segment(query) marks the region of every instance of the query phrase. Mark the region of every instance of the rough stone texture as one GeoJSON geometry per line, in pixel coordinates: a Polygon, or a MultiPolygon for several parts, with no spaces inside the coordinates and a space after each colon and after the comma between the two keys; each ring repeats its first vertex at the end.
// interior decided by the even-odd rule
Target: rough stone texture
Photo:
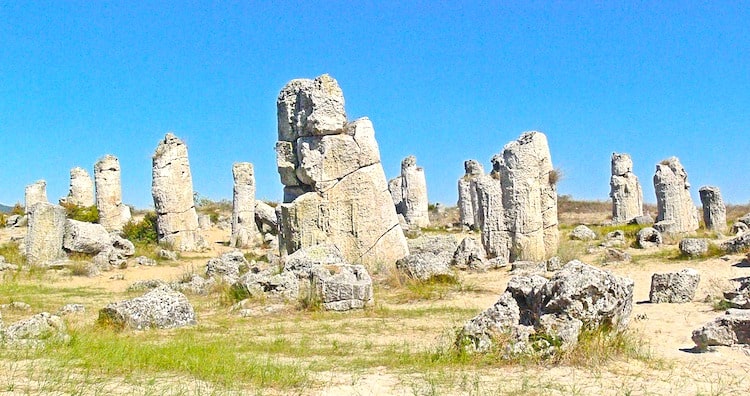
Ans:
{"type": "Polygon", "coordinates": [[[461,225],[473,230],[479,227],[476,223],[476,218],[478,210],[477,205],[476,187],[474,183],[478,177],[484,175],[484,170],[482,165],[476,160],[466,160],[464,163],[465,175],[458,180],[458,201],[457,205],[459,210],[459,217],[461,225]]]}
{"type": "Polygon", "coordinates": [[[668,273],[655,273],[652,275],[649,299],[651,303],[684,303],[693,301],[700,279],[700,275],[698,271],[689,267],[678,272],[668,273]]]}
{"type": "Polygon", "coordinates": [[[730,309],[723,315],[719,316],[712,321],[693,331],[692,335],[692,339],[698,350],[706,351],[710,346],[729,346],[737,344],[750,344],[750,311],[746,310],[730,309]]]}
{"type": "Polygon", "coordinates": [[[611,159],[610,197],[612,198],[612,223],[617,224],[628,223],[635,218],[643,215],[643,196],[641,187],[638,179],[632,171],[633,163],[629,154],[613,153],[611,159]]]}
{"type": "Polygon", "coordinates": [[[296,299],[299,295],[299,281],[297,276],[291,271],[285,271],[278,274],[275,274],[268,270],[256,272],[251,271],[241,276],[234,285],[234,287],[242,289],[252,296],[263,296],[287,299],[296,299]]]}
{"type": "Polygon", "coordinates": [[[396,267],[410,277],[422,281],[427,281],[434,278],[439,278],[443,277],[452,278],[456,276],[450,268],[450,254],[436,254],[432,252],[420,252],[418,253],[413,253],[401,259],[396,262],[396,267]]]}
{"type": "Polygon", "coordinates": [[[233,176],[234,180],[233,199],[232,226],[232,230],[230,242],[230,246],[241,248],[249,247],[259,233],[255,221],[255,208],[256,204],[255,195],[255,184],[254,169],[252,164],[247,162],[241,162],[233,164],[233,176]]]}
{"type": "Polygon", "coordinates": [[[493,169],[491,178],[481,177],[476,182],[479,208],[481,206],[480,223],[485,248],[491,257],[502,257],[511,262],[517,260],[542,261],[554,254],[557,250],[559,238],[557,215],[556,173],[553,169],[546,136],[538,131],[524,132],[519,139],[506,144],[502,152],[492,158],[493,169]]]}
{"type": "Polygon", "coordinates": [[[642,216],[638,216],[631,220],[629,224],[646,225],[653,225],[654,223],[654,219],[649,215],[644,215],[642,216]]]}
{"type": "Polygon", "coordinates": [[[330,244],[321,244],[303,248],[285,257],[283,269],[286,272],[292,272],[297,276],[301,278],[310,278],[313,267],[323,265],[336,265],[345,263],[345,259],[341,251],[337,246],[330,244]]]}
{"type": "Polygon", "coordinates": [[[118,328],[129,328],[140,330],[151,328],[176,328],[196,324],[196,318],[194,310],[185,295],[166,286],[160,286],[140,297],[109,304],[99,311],[99,321],[110,324],[118,328]]]}
{"type": "Polygon", "coordinates": [[[679,243],[679,249],[682,254],[688,256],[692,257],[696,257],[707,252],[709,244],[707,239],[697,238],[683,238],[679,243]]]}
{"type": "Polygon", "coordinates": [[[517,260],[511,264],[511,273],[515,275],[544,275],[547,270],[547,261],[541,261],[540,262],[534,261],[529,261],[517,260]]]}
{"type": "Polygon", "coordinates": [[[698,213],[690,195],[690,184],[687,179],[687,174],[677,157],[670,157],[656,165],[656,171],[653,179],[657,202],[658,215],[654,227],[661,232],[674,233],[686,233],[695,231],[699,228],[698,213]]]}
{"type": "Polygon", "coordinates": [[[615,331],[623,331],[627,326],[632,309],[633,291],[633,281],[573,260],[560,270],[549,281],[541,276],[515,276],[510,279],[506,290],[494,305],[467,322],[460,331],[457,340],[458,345],[470,351],[487,351],[496,342],[503,342],[506,354],[540,351],[540,347],[550,349],[550,345],[533,344],[529,336],[536,333],[561,338],[563,349],[576,343],[581,330],[598,328],[604,326],[615,331]]]}
{"type": "Polygon", "coordinates": [[[746,232],[726,241],[721,244],[722,248],[729,253],[735,253],[745,251],[750,247],[750,233],[746,232]]]}
{"type": "Polygon", "coordinates": [[[32,207],[37,203],[44,202],[48,202],[46,191],[46,180],[38,180],[32,184],[25,186],[25,212],[26,214],[30,213],[32,207]]]}
{"type": "Polygon", "coordinates": [[[6,343],[19,344],[32,344],[44,340],[65,340],[69,338],[64,321],[59,316],[50,314],[46,312],[42,312],[27,319],[21,320],[0,329],[0,339],[6,343]]]}
{"type": "Polygon", "coordinates": [[[112,246],[113,241],[106,229],[100,224],[91,223],[78,221],[70,219],[66,219],[65,224],[63,244],[63,248],[72,252],[78,252],[92,254],[96,254],[112,246]]]}
{"type": "Polygon", "coordinates": [[[173,282],[169,285],[172,289],[180,292],[184,292],[201,295],[205,295],[209,293],[216,282],[214,278],[204,278],[197,274],[193,274],[188,278],[173,282]]]}
{"type": "Polygon", "coordinates": [[[27,261],[29,265],[44,266],[51,262],[66,257],[63,248],[63,242],[65,231],[65,226],[66,216],[65,209],[59,206],[44,202],[39,202],[30,208],[29,218],[29,222],[25,244],[27,261]]]}
{"type": "Polygon", "coordinates": [[[746,309],[750,309],[750,277],[741,277],[730,280],[737,285],[734,290],[728,290],[723,292],[724,298],[731,308],[746,309]]]}
{"type": "Polygon", "coordinates": [[[97,161],[94,167],[94,176],[96,188],[96,203],[99,214],[99,223],[109,231],[121,230],[123,225],[129,220],[129,208],[122,203],[121,170],[119,160],[116,156],[106,155],[97,161]]]}
{"type": "Polygon", "coordinates": [[[208,214],[198,214],[198,225],[201,230],[208,230],[212,227],[212,223],[211,216],[208,214]]]}
{"type": "Polygon", "coordinates": [[[70,204],[85,207],[89,207],[96,204],[94,193],[94,185],[92,179],[89,174],[85,169],[78,167],[70,169],[70,183],[68,196],[64,198],[64,202],[70,204]]]}
{"type": "Polygon", "coordinates": [[[290,254],[302,248],[324,243],[334,244],[338,247],[348,262],[369,264],[392,263],[408,254],[407,245],[388,189],[372,124],[368,118],[362,118],[351,123],[346,122],[343,95],[336,81],[326,74],[313,80],[293,80],[283,88],[277,100],[278,124],[277,162],[282,183],[285,187],[285,197],[280,209],[280,248],[283,254],[290,254]]]}
{"type": "Polygon", "coordinates": [[[604,251],[604,255],[603,262],[605,263],[626,262],[630,262],[632,259],[631,255],[625,251],[621,249],[611,247],[607,247],[604,251]]]}
{"type": "Polygon", "coordinates": [[[451,266],[455,267],[462,270],[485,270],[488,266],[486,253],[481,243],[470,237],[465,237],[460,243],[454,252],[451,262],[451,266]]]}
{"type": "Polygon", "coordinates": [[[727,227],[726,216],[726,207],[723,201],[719,187],[711,186],[704,186],[699,189],[699,193],[703,209],[703,218],[706,229],[722,233],[726,232],[727,227]]]}
{"type": "Polygon", "coordinates": [[[658,247],[663,243],[663,237],[659,231],[651,227],[645,227],[638,231],[636,238],[638,246],[645,249],[647,248],[658,247]]]}
{"type": "Polygon", "coordinates": [[[372,281],[369,274],[364,266],[358,265],[341,264],[339,265],[317,266],[313,268],[312,275],[312,281],[322,300],[323,306],[325,310],[344,311],[355,309],[360,309],[373,302],[373,296],[372,281]]]}
{"type": "Polygon", "coordinates": [[[610,232],[605,236],[605,241],[601,244],[606,247],[620,246],[624,246],[626,243],[625,232],[622,230],[615,230],[610,232]]]}
{"type": "Polygon", "coordinates": [[[404,211],[403,182],[403,178],[400,175],[394,178],[393,178],[388,181],[388,188],[392,198],[397,214],[402,215],[403,217],[404,211]]]}
{"type": "Polygon", "coordinates": [[[572,230],[570,234],[571,239],[586,241],[596,239],[596,233],[586,226],[584,225],[579,225],[572,230]]]}
{"type": "Polygon", "coordinates": [[[239,277],[240,271],[248,268],[249,264],[242,253],[239,251],[233,251],[222,254],[220,258],[212,258],[207,262],[206,277],[220,277],[227,283],[231,284],[236,282],[239,277]]]}
{"type": "Polygon", "coordinates": [[[408,156],[401,161],[401,178],[403,214],[407,224],[410,226],[423,227],[429,226],[428,205],[428,201],[426,180],[423,168],[416,166],[416,157],[412,156],[408,156]]]}
{"type": "Polygon", "coordinates": [[[180,251],[199,251],[206,247],[206,243],[198,232],[198,221],[194,203],[192,178],[189,164],[187,147],[184,142],[171,133],[167,133],[164,139],[159,142],[152,160],[152,192],[157,218],[158,241],[180,251]]]}
{"type": "Polygon", "coordinates": [[[58,309],[58,310],[56,314],[59,316],[65,316],[78,313],[84,313],[85,311],[85,306],[81,304],[67,304],[58,309]]]}
{"type": "MultiPolygon", "coordinates": [[[[735,235],[740,235],[749,231],[750,231],[750,226],[747,224],[741,221],[736,221],[732,226],[730,232],[735,235]]],[[[10,217],[9,220],[10,222],[10,217]]]]}
{"type": "Polygon", "coordinates": [[[278,220],[276,210],[271,206],[260,200],[255,200],[255,209],[254,213],[256,226],[259,230],[277,235],[278,233],[278,220]]]}

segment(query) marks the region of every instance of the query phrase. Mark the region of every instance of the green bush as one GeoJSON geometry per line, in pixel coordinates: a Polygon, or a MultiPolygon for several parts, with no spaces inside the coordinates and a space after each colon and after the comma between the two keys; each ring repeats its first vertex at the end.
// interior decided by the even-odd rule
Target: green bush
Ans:
{"type": "Polygon", "coordinates": [[[70,219],[84,222],[95,223],[99,222],[99,214],[97,206],[92,206],[86,207],[77,205],[70,203],[64,203],[60,204],[65,208],[66,212],[66,217],[70,219]]]}
{"type": "Polygon", "coordinates": [[[131,220],[123,226],[123,231],[124,237],[134,243],[157,243],[158,238],[156,216],[155,212],[147,212],[142,220],[137,222],[131,220]]]}

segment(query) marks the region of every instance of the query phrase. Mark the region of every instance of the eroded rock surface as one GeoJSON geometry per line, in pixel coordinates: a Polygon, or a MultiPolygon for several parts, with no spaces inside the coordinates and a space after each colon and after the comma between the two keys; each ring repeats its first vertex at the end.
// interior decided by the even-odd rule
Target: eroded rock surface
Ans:
{"type": "Polygon", "coordinates": [[[685,233],[692,232],[698,229],[699,223],[697,209],[693,203],[689,190],[690,184],[687,179],[687,173],[677,157],[670,157],[656,165],[656,171],[654,177],[654,185],[657,201],[658,214],[654,228],[664,233],[685,233]]]}
{"type": "Polygon", "coordinates": [[[94,186],[92,179],[88,172],[84,168],[76,167],[70,170],[70,183],[68,196],[61,200],[68,204],[71,204],[84,207],[89,207],[95,205],[94,186]]]}
{"type": "Polygon", "coordinates": [[[461,225],[470,229],[474,229],[478,228],[477,219],[479,209],[478,207],[476,187],[475,183],[478,177],[484,175],[484,170],[482,165],[476,160],[468,160],[464,162],[465,175],[458,180],[458,201],[459,217],[461,225]]]}
{"type": "Polygon", "coordinates": [[[622,153],[613,153],[611,159],[610,197],[612,198],[612,222],[618,224],[627,223],[638,217],[643,215],[643,196],[641,187],[638,179],[632,171],[633,163],[630,155],[622,153]]]}
{"type": "Polygon", "coordinates": [[[668,273],[656,273],[652,275],[649,299],[651,303],[684,303],[692,301],[700,281],[700,275],[698,271],[690,268],[686,268],[678,272],[668,273]]]}
{"type": "Polygon", "coordinates": [[[713,186],[704,186],[699,189],[699,193],[703,209],[703,218],[706,229],[722,233],[726,232],[727,227],[726,214],[726,207],[723,201],[719,187],[713,186]]]}
{"type": "Polygon", "coordinates": [[[232,232],[230,242],[230,246],[241,248],[249,247],[258,234],[258,231],[255,220],[255,209],[256,205],[255,194],[255,184],[254,169],[252,164],[247,162],[242,162],[233,164],[233,176],[234,180],[233,197],[232,228],[232,232]]]}
{"type": "Polygon", "coordinates": [[[173,290],[164,284],[140,297],[109,304],[99,311],[99,321],[121,328],[127,327],[138,330],[142,330],[150,328],[176,328],[196,324],[196,316],[193,308],[184,294],[173,290]]]}
{"type": "Polygon", "coordinates": [[[109,231],[116,231],[121,230],[123,225],[130,219],[130,209],[122,201],[121,172],[119,160],[116,156],[106,155],[96,162],[94,168],[94,175],[96,190],[96,205],[99,212],[99,223],[109,231]]]}
{"type": "Polygon", "coordinates": [[[30,208],[28,228],[25,245],[27,262],[31,265],[38,266],[44,266],[48,265],[52,262],[65,257],[63,249],[63,242],[65,230],[66,213],[63,207],[44,202],[38,202],[30,208]]]}

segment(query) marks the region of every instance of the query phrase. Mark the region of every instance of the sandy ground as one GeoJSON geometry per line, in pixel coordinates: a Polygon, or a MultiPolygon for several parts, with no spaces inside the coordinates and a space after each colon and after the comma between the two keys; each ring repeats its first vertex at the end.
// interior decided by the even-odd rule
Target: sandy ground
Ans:
{"type": "MultiPolygon", "coordinates": [[[[721,347],[710,353],[694,353],[691,332],[722,313],[712,310],[712,303],[704,302],[705,296],[716,296],[729,285],[728,279],[750,275],[750,266],[741,264],[742,254],[706,260],[679,261],[654,258],[642,258],[633,263],[609,265],[604,268],[635,280],[635,298],[630,328],[643,337],[644,342],[652,352],[657,367],[636,361],[610,363],[598,368],[515,366],[494,369],[478,368],[474,370],[442,374],[456,377],[447,382],[455,385],[446,389],[436,384],[427,376],[416,373],[393,373],[382,367],[374,367],[353,373],[346,370],[316,374],[316,379],[326,385],[301,391],[306,394],[336,395],[435,394],[614,394],[748,394],[750,390],[750,355],[748,349],[721,347]],[[701,272],[701,280],[694,302],[683,304],[649,304],[648,299],[651,275],[656,272],[679,271],[687,266],[701,272]]],[[[228,231],[215,228],[204,233],[212,246],[209,252],[184,255],[178,264],[152,267],[138,266],[105,273],[96,278],[71,277],[65,287],[97,287],[119,294],[135,280],[154,279],[174,280],[189,271],[201,273],[208,258],[217,256],[230,249],[223,244],[229,239],[228,231]],[[122,274],[124,279],[110,279],[114,274],[122,274]]],[[[510,274],[508,268],[480,274],[465,274],[463,282],[481,287],[482,293],[456,293],[443,300],[414,303],[428,306],[453,306],[481,310],[493,304],[504,289],[510,274]]],[[[424,325],[436,328],[435,338],[424,338],[422,333],[410,334],[408,328],[392,336],[397,339],[414,336],[416,345],[429,345],[437,340],[442,327],[440,323],[431,323],[426,317],[424,325]]],[[[23,235],[24,229],[0,229],[0,243],[23,235]]],[[[582,258],[583,262],[594,263],[599,261],[595,253],[582,258]]],[[[648,255],[648,251],[627,249],[633,255],[648,255]]]]}

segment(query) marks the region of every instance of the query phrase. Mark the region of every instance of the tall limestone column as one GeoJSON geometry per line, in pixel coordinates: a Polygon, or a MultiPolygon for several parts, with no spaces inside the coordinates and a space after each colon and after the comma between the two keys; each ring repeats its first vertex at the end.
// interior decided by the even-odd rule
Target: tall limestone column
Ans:
{"type": "Polygon", "coordinates": [[[457,204],[459,211],[460,224],[464,227],[471,229],[478,229],[479,227],[476,221],[477,201],[476,189],[474,184],[477,179],[484,174],[484,170],[481,164],[475,160],[468,160],[464,162],[465,175],[458,180],[458,200],[457,204]]]}
{"type": "Polygon", "coordinates": [[[671,233],[685,233],[692,232],[698,229],[699,225],[697,210],[690,196],[690,184],[687,179],[687,173],[677,157],[671,157],[656,164],[656,171],[654,177],[654,185],[657,201],[657,208],[658,214],[654,228],[662,232],[671,233]]]}
{"type": "Polygon", "coordinates": [[[276,147],[278,169],[284,189],[284,203],[280,205],[280,243],[282,254],[291,253],[301,248],[326,243],[336,245],[347,260],[353,263],[372,264],[391,264],[408,254],[408,248],[400,225],[382,166],[374,129],[369,119],[363,118],[347,123],[343,94],[336,80],[327,75],[321,75],[314,80],[302,79],[292,80],[281,91],[277,99],[278,139],[276,147]]]}
{"type": "Polygon", "coordinates": [[[557,175],[553,168],[546,136],[540,132],[533,131],[523,133],[518,139],[505,145],[502,153],[492,157],[493,170],[488,178],[480,178],[475,182],[481,214],[479,224],[483,233],[497,234],[491,238],[483,235],[483,243],[489,255],[512,261],[523,260],[540,261],[555,254],[559,243],[559,236],[557,214],[557,194],[556,189],[557,175]],[[502,201],[502,209],[498,208],[497,199],[502,201]],[[489,179],[495,179],[494,185],[489,179]]]}
{"type": "Polygon", "coordinates": [[[152,192],[157,218],[157,230],[159,242],[165,244],[178,251],[199,251],[206,247],[206,243],[198,232],[198,220],[194,202],[192,178],[189,164],[187,147],[184,142],[171,133],[167,133],[164,139],[160,141],[152,158],[152,192]]]}
{"type": "Polygon", "coordinates": [[[64,200],[65,203],[77,205],[77,206],[88,207],[95,205],[94,184],[88,172],[84,169],[80,167],[75,167],[70,170],[70,184],[68,196],[64,200]]]}
{"type": "Polygon", "coordinates": [[[233,164],[233,176],[234,180],[233,199],[232,226],[232,233],[230,241],[230,246],[241,248],[249,247],[258,233],[255,221],[255,186],[254,169],[252,164],[248,162],[242,162],[233,164]]]}
{"type": "Polygon", "coordinates": [[[46,191],[46,180],[39,180],[25,187],[25,213],[29,214],[31,209],[36,203],[43,202],[48,202],[46,191]]]}
{"type": "Polygon", "coordinates": [[[727,229],[726,212],[726,207],[723,201],[719,187],[713,186],[704,186],[699,189],[699,193],[703,208],[703,217],[706,229],[720,233],[724,233],[727,229]]]}
{"type": "Polygon", "coordinates": [[[423,168],[416,166],[416,157],[412,156],[408,156],[402,160],[401,167],[401,171],[403,206],[403,213],[406,223],[410,226],[425,227],[429,226],[428,201],[426,180],[423,168]]]}
{"type": "Polygon", "coordinates": [[[26,254],[28,265],[37,266],[46,266],[51,262],[65,257],[63,246],[64,228],[66,217],[65,209],[60,206],[54,205],[47,202],[37,202],[30,208],[26,241],[26,254]]]}
{"type": "Polygon", "coordinates": [[[108,231],[114,231],[121,230],[123,225],[130,219],[130,210],[122,201],[121,174],[119,159],[112,155],[106,155],[97,161],[94,167],[94,175],[96,190],[96,205],[99,212],[99,223],[108,231]]]}
{"type": "Polygon", "coordinates": [[[610,195],[612,199],[612,223],[617,224],[627,223],[635,218],[643,215],[643,196],[641,187],[637,177],[632,171],[633,165],[631,157],[627,154],[613,153],[611,159],[611,175],[610,184],[611,188],[610,195]]]}

